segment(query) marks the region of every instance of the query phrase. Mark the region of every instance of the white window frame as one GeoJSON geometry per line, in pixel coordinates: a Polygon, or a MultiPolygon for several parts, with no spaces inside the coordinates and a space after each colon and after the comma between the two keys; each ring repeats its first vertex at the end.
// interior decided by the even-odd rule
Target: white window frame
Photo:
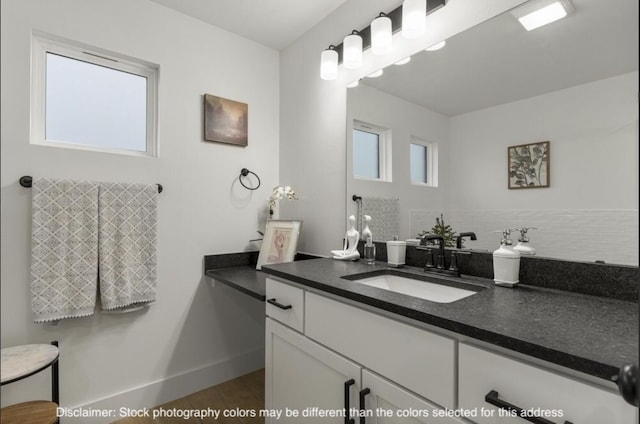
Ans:
{"type": "Polygon", "coordinates": [[[426,174],[427,178],[427,182],[415,182],[411,180],[412,169],[409,174],[410,183],[413,185],[427,187],[438,187],[438,144],[434,142],[429,142],[413,136],[410,137],[409,152],[409,162],[411,165],[411,145],[419,145],[425,147],[427,156],[426,166],[427,170],[426,174]]]}
{"type": "Polygon", "coordinates": [[[158,109],[158,82],[159,66],[154,64],[97,48],[66,40],[48,34],[33,32],[32,37],[31,104],[30,143],[35,145],[75,149],[147,157],[157,157],[158,153],[157,121],[158,109]],[[120,71],[126,72],[146,78],[147,82],[146,151],[142,151],[94,146],[56,140],[48,140],[45,135],[46,105],[46,56],[48,52],[54,54],[120,71]]]}
{"type": "MultiPolygon", "coordinates": [[[[379,169],[379,178],[372,178],[360,176],[356,176],[354,170],[352,172],[353,178],[361,180],[387,182],[392,182],[392,161],[391,130],[380,126],[363,122],[364,121],[354,120],[353,125],[353,129],[378,135],[378,151],[379,155],[378,159],[379,169]]],[[[353,146],[353,133],[352,136],[352,144],[351,148],[353,157],[351,162],[355,161],[355,154],[353,146]]],[[[352,164],[352,168],[354,168],[353,163],[352,164]]]]}

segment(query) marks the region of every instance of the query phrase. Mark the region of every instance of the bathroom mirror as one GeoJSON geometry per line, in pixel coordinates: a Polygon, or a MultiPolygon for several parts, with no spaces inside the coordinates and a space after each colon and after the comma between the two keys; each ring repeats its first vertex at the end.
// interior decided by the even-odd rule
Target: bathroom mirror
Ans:
{"type": "MultiPolygon", "coordinates": [[[[401,239],[413,239],[419,232],[432,229],[441,213],[456,232],[474,231],[479,240],[465,242],[467,248],[494,251],[501,236],[494,232],[505,228],[538,227],[527,233],[539,256],[581,261],[601,261],[638,266],[638,0],[620,0],[614,5],[598,0],[571,0],[574,8],[564,19],[527,32],[509,11],[447,40],[444,49],[417,53],[407,65],[385,67],[383,77],[362,79],[358,87],[347,89],[347,215],[358,212],[352,195],[384,201],[398,199],[397,232],[401,239]],[[549,141],[549,188],[509,189],[508,185],[508,147],[549,141]],[[353,129],[379,135],[379,146],[391,159],[379,167],[388,173],[384,182],[374,176],[354,178],[353,129]]],[[[517,243],[517,232],[511,238],[517,243]]]]}

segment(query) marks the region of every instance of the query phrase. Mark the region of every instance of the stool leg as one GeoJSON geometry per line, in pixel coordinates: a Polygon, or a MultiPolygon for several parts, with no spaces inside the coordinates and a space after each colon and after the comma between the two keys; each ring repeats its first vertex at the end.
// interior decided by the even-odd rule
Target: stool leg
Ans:
{"type": "MultiPolygon", "coordinates": [[[[52,401],[58,405],[59,405],[59,365],[59,358],[52,364],[52,401]]],[[[58,341],[54,341],[50,343],[58,348],[58,341]]]]}

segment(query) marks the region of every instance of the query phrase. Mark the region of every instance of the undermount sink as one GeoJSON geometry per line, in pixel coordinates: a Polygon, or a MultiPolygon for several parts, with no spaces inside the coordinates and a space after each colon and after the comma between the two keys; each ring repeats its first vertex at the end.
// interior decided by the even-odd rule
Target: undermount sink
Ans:
{"type": "Polygon", "coordinates": [[[439,303],[449,303],[474,295],[483,289],[483,287],[470,284],[436,278],[426,275],[421,275],[409,273],[404,273],[393,270],[381,270],[344,276],[342,278],[362,284],[439,303]]]}

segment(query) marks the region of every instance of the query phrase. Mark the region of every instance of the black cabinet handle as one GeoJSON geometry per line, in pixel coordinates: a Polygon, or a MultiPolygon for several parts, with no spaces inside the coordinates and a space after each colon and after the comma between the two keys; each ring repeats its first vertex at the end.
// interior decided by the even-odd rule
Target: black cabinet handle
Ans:
{"type": "Polygon", "coordinates": [[[346,415],[345,413],[345,417],[344,424],[354,424],[355,420],[350,417],[350,386],[355,385],[355,379],[349,379],[344,384],[344,404],[346,415]]]}
{"type": "Polygon", "coordinates": [[[640,406],[640,393],[638,390],[638,383],[640,379],[640,368],[636,365],[626,365],[621,368],[616,382],[620,392],[625,401],[630,404],[636,406],[640,406]]]}
{"type": "Polygon", "coordinates": [[[369,388],[365,388],[359,392],[359,407],[361,412],[360,423],[361,424],[366,424],[366,414],[363,412],[366,410],[365,401],[365,396],[371,393],[371,391],[369,388]]]}
{"type": "MultiPolygon", "coordinates": [[[[485,402],[493,405],[505,410],[517,413],[517,416],[527,421],[532,422],[538,424],[556,424],[551,421],[540,417],[531,417],[523,414],[524,410],[523,409],[508,402],[503,400],[499,399],[499,394],[496,390],[491,390],[485,397],[485,402]]],[[[573,424],[568,421],[564,421],[564,424],[573,424]]]]}
{"type": "Polygon", "coordinates": [[[272,298],[267,300],[268,303],[273,305],[283,310],[287,310],[292,308],[292,305],[284,305],[276,301],[276,298],[272,298]]]}

